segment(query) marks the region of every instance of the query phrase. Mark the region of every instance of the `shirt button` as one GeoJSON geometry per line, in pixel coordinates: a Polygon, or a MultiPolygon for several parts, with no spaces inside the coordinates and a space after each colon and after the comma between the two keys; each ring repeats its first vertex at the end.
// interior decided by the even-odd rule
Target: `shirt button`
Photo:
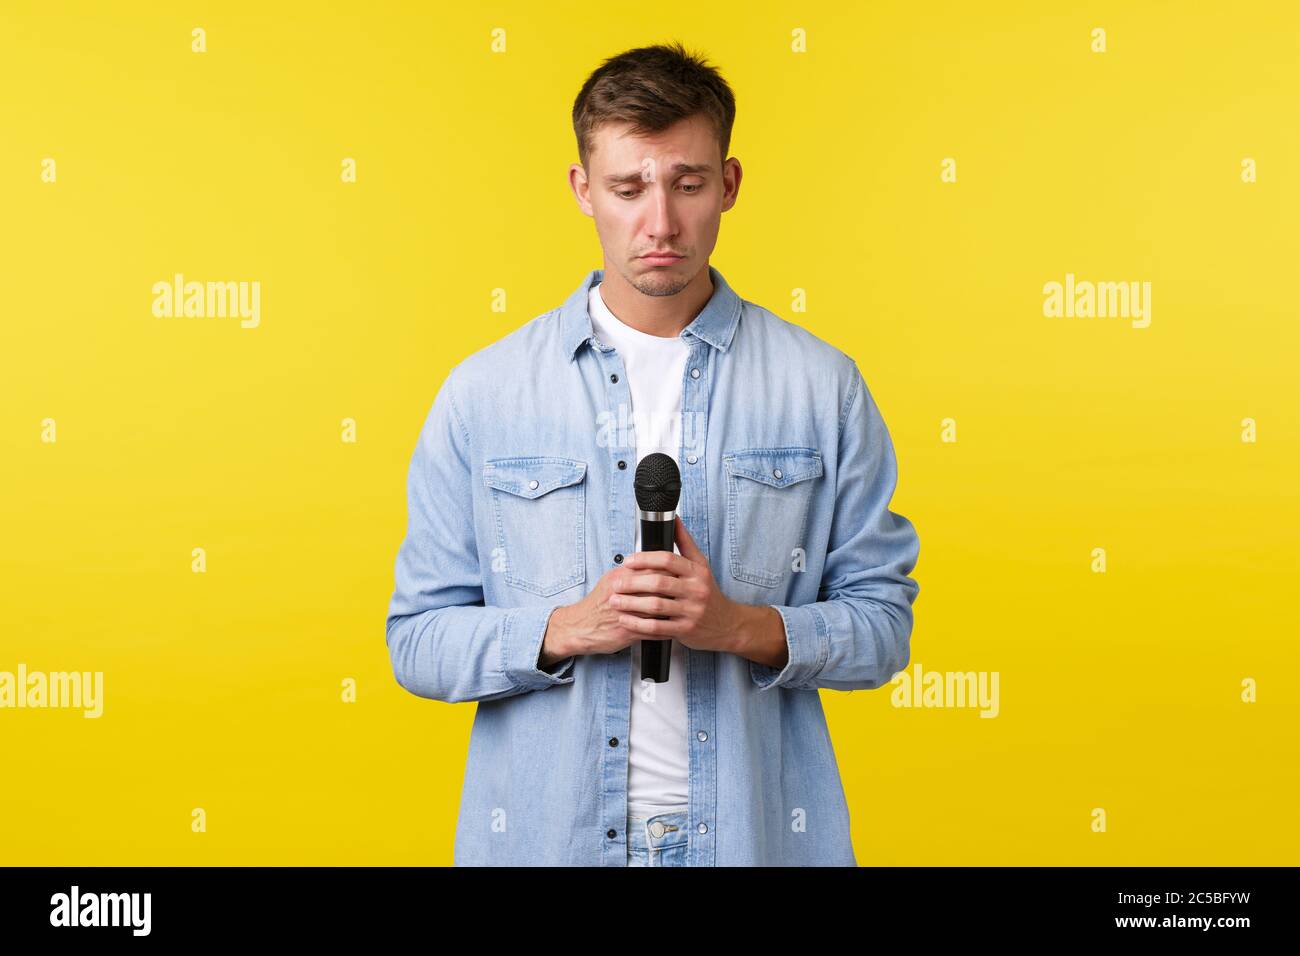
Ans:
{"type": "Polygon", "coordinates": [[[617,383],[619,380],[619,376],[615,373],[610,375],[610,379],[612,383],[617,383]]]}
{"type": "Polygon", "coordinates": [[[707,825],[704,823],[700,823],[697,828],[698,832],[702,834],[706,833],[708,829],[707,825]]]}
{"type": "Polygon", "coordinates": [[[617,564],[621,564],[623,560],[624,556],[621,554],[616,554],[614,557],[614,562],[617,564]]]}
{"type": "Polygon", "coordinates": [[[611,828],[611,829],[607,830],[607,838],[614,839],[617,835],[617,830],[611,828]]]}
{"type": "Polygon", "coordinates": [[[692,454],[687,456],[688,463],[693,464],[697,463],[697,456],[692,454]]]}
{"type": "Polygon", "coordinates": [[[702,742],[708,739],[707,733],[703,731],[699,731],[697,734],[697,739],[702,742]]]}
{"type": "Polygon", "coordinates": [[[539,482],[536,480],[530,480],[528,486],[530,489],[535,490],[539,486],[539,482]]]}
{"type": "Polygon", "coordinates": [[[697,368],[692,368],[690,374],[692,378],[697,379],[700,377],[700,370],[697,368]]]}
{"type": "Polygon", "coordinates": [[[782,473],[781,469],[777,468],[779,469],[774,469],[773,473],[774,477],[778,479],[782,478],[783,473],[782,473]]]}
{"type": "Polygon", "coordinates": [[[613,747],[617,747],[618,743],[618,738],[614,737],[609,739],[609,746],[613,747]]]}
{"type": "Polygon", "coordinates": [[[627,466],[625,460],[618,460],[617,467],[621,470],[625,470],[627,466]]]}

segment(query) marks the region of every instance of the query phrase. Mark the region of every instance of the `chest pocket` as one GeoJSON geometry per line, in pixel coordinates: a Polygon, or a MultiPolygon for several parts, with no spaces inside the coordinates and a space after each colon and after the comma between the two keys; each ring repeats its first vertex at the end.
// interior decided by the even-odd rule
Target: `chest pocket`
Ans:
{"type": "Polygon", "coordinates": [[[727,477],[727,512],[730,568],[732,576],[738,580],[763,587],[776,587],[793,570],[797,548],[807,547],[804,539],[811,500],[817,479],[823,474],[822,459],[816,449],[803,446],[735,450],[724,453],[723,461],[727,477]]]}
{"type": "Polygon", "coordinates": [[[508,585],[543,597],[585,583],[585,547],[584,538],[586,462],[574,459],[538,456],[489,459],[484,466],[484,481],[490,490],[496,547],[492,557],[491,570],[504,573],[508,585]]]}

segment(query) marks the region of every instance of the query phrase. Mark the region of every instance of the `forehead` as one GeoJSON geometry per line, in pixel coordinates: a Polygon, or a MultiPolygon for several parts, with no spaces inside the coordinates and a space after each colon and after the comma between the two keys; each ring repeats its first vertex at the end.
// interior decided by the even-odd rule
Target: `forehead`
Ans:
{"type": "Polygon", "coordinates": [[[681,162],[695,164],[716,163],[719,151],[718,140],[711,124],[705,116],[697,114],[678,121],[667,129],[659,132],[639,135],[632,133],[632,124],[623,121],[609,122],[597,127],[593,134],[593,148],[590,160],[593,170],[607,171],[616,168],[635,167],[646,158],[652,158],[659,162],[681,162]]]}

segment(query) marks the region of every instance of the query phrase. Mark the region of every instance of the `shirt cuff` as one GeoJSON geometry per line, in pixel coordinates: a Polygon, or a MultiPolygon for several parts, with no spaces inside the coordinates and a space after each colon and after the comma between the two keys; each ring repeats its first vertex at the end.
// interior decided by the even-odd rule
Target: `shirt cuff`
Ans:
{"type": "Polygon", "coordinates": [[[749,661],[751,678],[761,691],[776,685],[797,689],[816,689],[815,678],[823,669],[828,659],[830,646],[829,629],[823,616],[812,606],[787,606],[769,605],[779,613],[783,622],[788,650],[788,659],[784,667],[780,670],[753,660],[749,661]]]}
{"type": "Polygon", "coordinates": [[[558,661],[545,670],[538,667],[538,660],[550,616],[556,607],[523,607],[508,613],[502,623],[501,643],[504,672],[513,685],[523,690],[534,690],[573,682],[574,678],[571,672],[574,660],[573,655],[558,661]]]}

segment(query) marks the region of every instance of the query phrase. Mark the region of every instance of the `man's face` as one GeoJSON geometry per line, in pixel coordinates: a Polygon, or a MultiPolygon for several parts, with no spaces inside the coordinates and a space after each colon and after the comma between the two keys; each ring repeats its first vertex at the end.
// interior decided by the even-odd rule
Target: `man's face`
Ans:
{"type": "Polygon", "coordinates": [[[699,114],[680,121],[663,132],[646,136],[630,135],[630,123],[606,124],[596,130],[587,173],[579,163],[570,167],[570,183],[585,214],[593,216],[603,251],[606,271],[616,270],[632,286],[646,295],[661,296],[678,294],[707,265],[718,235],[721,213],[734,205],[741,175],[739,162],[733,158],[721,165],[719,143],[708,119],[699,114]],[[665,257],[652,256],[655,252],[671,254],[665,257]]]}

